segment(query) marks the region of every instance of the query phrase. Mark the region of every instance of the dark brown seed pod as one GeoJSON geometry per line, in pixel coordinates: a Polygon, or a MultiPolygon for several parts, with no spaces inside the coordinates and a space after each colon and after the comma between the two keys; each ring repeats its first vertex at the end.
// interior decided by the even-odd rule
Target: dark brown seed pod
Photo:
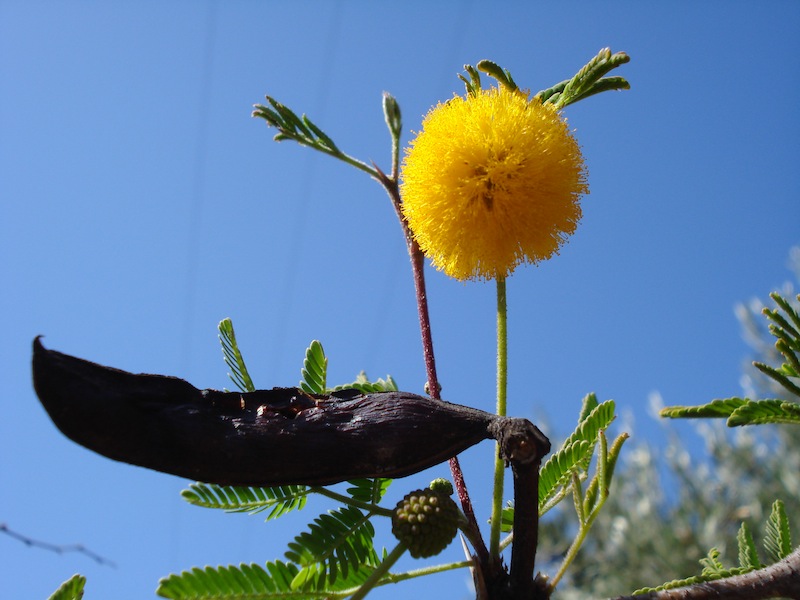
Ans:
{"type": "MultiPolygon", "coordinates": [[[[183,477],[223,485],[266,486],[295,484],[322,485],[363,477],[403,477],[441,463],[486,438],[504,439],[512,429],[515,441],[521,432],[544,436],[525,419],[507,419],[475,409],[404,392],[364,394],[351,390],[324,396],[309,395],[296,388],[280,388],[245,393],[199,390],[180,378],[156,375],[133,374],[46,349],[38,337],[33,343],[33,379],[37,395],[55,424],[68,438],[106,457],[183,477]]],[[[511,447],[502,454],[514,454],[511,447]]]]}

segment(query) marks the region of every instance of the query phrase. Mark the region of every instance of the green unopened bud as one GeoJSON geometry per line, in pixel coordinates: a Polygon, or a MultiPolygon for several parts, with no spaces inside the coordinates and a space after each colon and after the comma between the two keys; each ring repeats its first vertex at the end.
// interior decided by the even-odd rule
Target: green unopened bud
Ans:
{"type": "Polygon", "coordinates": [[[454,492],[453,484],[448,480],[443,478],[437,478],[430,483],[429,487],[432,491],[449,496],[452,496],[454,492]]]}
{"type": "Polygon", "coordinates": [[[383,92],[383,109],[386,122],[389,129],[393,137],[399,137],[402,129],[402,121],[400,108],[398,103],[394,97],[387,92],[383,92]]]}

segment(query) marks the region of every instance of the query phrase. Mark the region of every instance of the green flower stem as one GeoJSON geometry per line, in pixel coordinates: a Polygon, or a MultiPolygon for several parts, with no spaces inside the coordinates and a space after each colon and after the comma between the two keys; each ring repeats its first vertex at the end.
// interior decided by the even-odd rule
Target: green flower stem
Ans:
{"type": "MultiPolygon", "coordinates": [[[[497,297],[497,414],[505,417],[507,408],[507,311],[506,282],[504,276],[496,279],[497,297]]],[[[499,561],[502,508],[505,468],[504,462],[497,451],[496,455],[491,517],[491,526],[489,547],[491,559],[496,565],[499,561]]]]}
{"type": "Polygon", "coordinates": [[[382,507],[378,505],[362,501],[334,492],[327,488],[315,486],[308,489],[311,492],[316,493],[342,503],[343,504],[361,509],[373,514],[391,518],[393,515],[393,511],[382,507]]]}
{"type": "Polygon", "coordinates": [[[507,377],[508,373],[507,354],[507,339],[508,335],[507,324],[507,312],[506,281],[504,277],[498,277],[496,281],[497,293],[497,414],[500,416],[506,416],[507,408],[507,377]]]}
{"type": "Polygon", "coordinates": [[[391,567],[402,555],[407,549],[406,545],[401,541],[374,570],[360,587],[356,593],[351,596],[351,600],[361,600],[366,597],[369,592],[388,572],[391,567]]]}
{"type": "MultiPolygon", "coordinates": [[[[474,563],[470,560],[457,562],[420,568],[400,573],[386,573],[382,580],[375,583],[373,587],[378,587],[390,584],[395,584],[403,581],[458,569],[474,567],[474,563]]],[[[356,596],[349,596],[359,590],[355,588],[351,588],[340,592],[326,592],[326,598],[356,598],[356,596]]]]}
{"type": "Polygon", "coordinates": [[[389,574],[385,580],[386,583],[395,583],[406,580],[462,568],[473,567],[474,563],[470,560],[456,562],[417,569],[397,574],[389,574]]]}

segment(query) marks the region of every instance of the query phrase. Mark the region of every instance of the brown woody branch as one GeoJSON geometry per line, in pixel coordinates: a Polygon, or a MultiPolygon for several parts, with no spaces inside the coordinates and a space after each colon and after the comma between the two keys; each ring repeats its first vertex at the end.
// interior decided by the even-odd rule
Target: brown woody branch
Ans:
{"type": "Polygon", "coordinates": [[[771,598],[788,598],[800,600],[800,546],[794,551],[777,563],[755,571],[714,581],[699,583],[679,588],[629,596],[620,596],[613,600],[707,600],[724,598],[728,600],[759,600],[771,598]]]}

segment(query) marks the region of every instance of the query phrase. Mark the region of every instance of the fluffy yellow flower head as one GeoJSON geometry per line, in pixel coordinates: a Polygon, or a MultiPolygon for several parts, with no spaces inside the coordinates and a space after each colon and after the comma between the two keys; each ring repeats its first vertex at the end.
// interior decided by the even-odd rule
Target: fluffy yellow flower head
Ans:
{"type": "Polygon", "coordinates": [[[566,122],[552,105],[529,100],[525,94],[503,88],[493,88],[468,97],[457,97],[432,109],[423,121],[423,128],[406,151],[402,173],[403,211],[414,237],[435,266],[456,279],[488,279],[507,276],[522,262],[536,263],[550,258],[575,230],[581,217],[580,197],[588,192],[585,167],[579,146],[569,130],[566,122]]]}

